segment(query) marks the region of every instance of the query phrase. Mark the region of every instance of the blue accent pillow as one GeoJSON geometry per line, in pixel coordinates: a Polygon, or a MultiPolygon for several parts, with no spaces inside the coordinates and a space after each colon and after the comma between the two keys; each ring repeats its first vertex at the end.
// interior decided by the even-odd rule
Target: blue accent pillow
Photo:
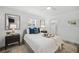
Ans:
{"type": "Polygon", "coordinates": [[[31,28],[29,28],[29,34],[33,34],[33,29],[31,28]]]}
{"type": "Polygon", "coordinates": [[[40,28],[38,28],[38,33],[40,33],[40,28]]]}
{"type": "Polygon", "coordinates": [[[40,33],[40,28],[33,27],[35,28],[29,28],[29,34],[35,34],[40,33]]]}

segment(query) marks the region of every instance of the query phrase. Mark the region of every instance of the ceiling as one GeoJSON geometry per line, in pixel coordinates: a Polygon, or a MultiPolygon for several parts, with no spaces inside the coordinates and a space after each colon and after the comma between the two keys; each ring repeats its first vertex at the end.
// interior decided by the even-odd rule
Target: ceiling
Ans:
{"type": "Polygon", "coordinates": [[[45,9],[49,6],[6,6],[5,7],[17,10],[21,11],[25,13],[28,13],[26,12],[40,16],[46,17],[50,17],[58,15],[67,13],[72,12],[78,11],[79,9],[79,7],[77,6],[50,6],[52,8],[49,10],[45,9]]]}

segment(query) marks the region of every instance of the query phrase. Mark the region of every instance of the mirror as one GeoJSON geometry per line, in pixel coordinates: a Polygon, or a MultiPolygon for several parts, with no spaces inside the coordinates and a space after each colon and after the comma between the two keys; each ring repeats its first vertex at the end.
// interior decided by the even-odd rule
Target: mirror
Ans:
{"type": "Polygon", "coordinates": [[[11,30],[12,26],[16,26],[15,29],[18,30],[20,29],[20,16],[11,14],[5,14],[5,29],[7,30],[11,30]]]}
{"type": "Polygon", "coordinates": [[[57,20],[50,20],[50,33],[54,34],[52,35],[57,35],[57,20]]]}
{"type": "Polygon", "coordinates": [[[41,19],[43,20],[40,20],[40,26],[43,25],[45,26],[45,20],[41,19]]]}

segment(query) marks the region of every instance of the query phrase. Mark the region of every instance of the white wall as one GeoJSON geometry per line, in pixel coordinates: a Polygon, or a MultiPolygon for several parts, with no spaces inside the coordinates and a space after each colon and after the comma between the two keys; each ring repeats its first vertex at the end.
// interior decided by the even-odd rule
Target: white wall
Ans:
{"type": "Polygon", "coordinates": [[[68,12],[64,14],[60,14],[60,15],[55,17],[54,19],[58,21],[57,24],[58,30],[57,28],[58,32],[57,30],[59,36],[61,36],[64,40],[69,41],[74,43],[78,43],[79,45],[79,11],[75,11],[73,12],[68,12]],[[73,20],[77,21],[77,24],[75,25],[68,24],[68,20],[73,20]]]}

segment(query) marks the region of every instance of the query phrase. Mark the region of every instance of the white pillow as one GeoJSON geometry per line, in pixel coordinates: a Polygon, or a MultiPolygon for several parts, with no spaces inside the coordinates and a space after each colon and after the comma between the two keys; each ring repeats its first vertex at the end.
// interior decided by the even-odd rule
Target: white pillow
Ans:
{"type": "Polygon", "coordinates": [[[27,34],[29,34],[29,27],[27,30],[27,34]]]}

